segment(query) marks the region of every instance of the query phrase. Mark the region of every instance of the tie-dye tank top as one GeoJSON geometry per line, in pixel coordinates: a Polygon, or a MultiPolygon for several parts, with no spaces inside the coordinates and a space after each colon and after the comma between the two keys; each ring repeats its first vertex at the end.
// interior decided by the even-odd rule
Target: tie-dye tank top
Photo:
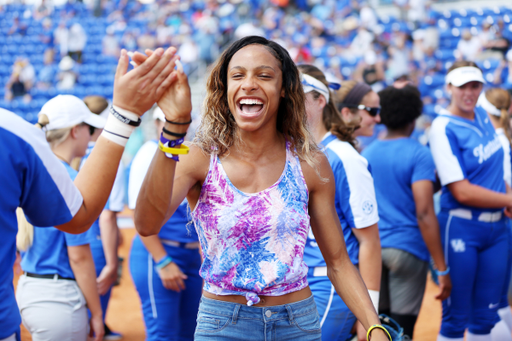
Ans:
{"type": "Polygon", "coordinates": [[[245,193],[237,189],[228,178],[217,155],[212,154],[208,173],[192,216],[200,241],[204,260],[200,270],[201,277],[205,280],[204,289],[212,294],[221,295],[245,295],[248,305],[259,303],[258,295],[277,296],[300,290],[308,286],[307,279],[308,268],[303,259],[304,249],[310,227],[310,219],[308,213],[308,191],[299,160],[290,150],[289,142],[286,151],[286,163],[282,175],[274,185],[258,193],[245,193]]]}

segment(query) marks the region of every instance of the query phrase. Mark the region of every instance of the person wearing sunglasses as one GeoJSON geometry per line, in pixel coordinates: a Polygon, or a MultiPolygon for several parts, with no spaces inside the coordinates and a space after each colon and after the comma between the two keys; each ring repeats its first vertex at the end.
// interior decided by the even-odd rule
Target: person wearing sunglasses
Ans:
{"type": "Polygon", "coordinates": [[[370,86],[365,83],[357,83],[354,81],[349,82],[351,83],[345,85],[346,89],[350,89],[350,91],[344,91],[345,96],[340,96],[340,90],[337,91],[337,106],[342,115],[347,117],[356,115],[362,118],[358,128],[353,135],[356,137],[372,137],[374,134],[374,129],[375,125],[381,122],[380,113],[380,103],[379,96],[372,90],[370,86]]]}
{"type": "MultiPolygon", "coordinates": [[[[95,268],[89,244],[96,239],[94,228],[80,234],[65,233],[54,227],[45,227],[33,226],[26,223],[21,225],[18,240],[32,240],[24,245],[17,245],[23,251],[21,265],[24,273],[19,279],[16,295],[23,323],[32,336],[32,340],[63,340],[86,341],[89,325],[87,307],[91,312],[91,328],[97,341],[102,340],[104,332],[102,312],[96,281],[95,268]]],[[[90,112],[84,102],[75,96],[67,95],[60,95],[48,101],[43,107],[39,115],[39,124],[44,127],[46,138],[52,151],[65,167],[72,180],[79,174],[70,165],[74,158],[84,156],[91,137],[91,127],[100,129],[104,127],[106,119],[90,112]]],[[[41,215],[46,214],[42,210],[41,215]]]]}

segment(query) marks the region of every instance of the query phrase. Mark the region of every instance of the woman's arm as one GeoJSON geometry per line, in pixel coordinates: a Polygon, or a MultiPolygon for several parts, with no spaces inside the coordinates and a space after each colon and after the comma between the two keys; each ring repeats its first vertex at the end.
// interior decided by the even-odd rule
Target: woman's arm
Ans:
{"type": "MultiPolygon", "coordinates": [[[[138,195],[135,212],[135,225],[138,232],[141,236],[147,236],[157,234],[162,226],[172,215],[187,195],[192,187],[202,182],[208,171],[209,159],[198,147],[192,146],[189,154],[180,156],[179,168],[176,161],[166,157],[164,153],[158,150],[153,159],[138,195]]],[[[177,122],[190,122],[191,104],[191,94],[187,78],[180,66],[177,75],[177,79],[157,103],[164,113],[168,121],[177,122]]],[[[164,128],[176,133],[186,133],[189,125],[181,125],[171,124],[167,122],[164,128]]],[[[175,137],[165,134],[166,139],[175,140],[175,137]]],[[[189,200],[193,209],[195,200],[189,200]]]]}
{"type": "MultiPolygon", "coordinates": [[[[421,180],[413,183],[412,188],[416,209],[416,215],[420,231],[436,267],[440,271],[445,271],[447,268],[441,244],[440,234],[438,222],[434,211],[433,194],[433,183],[429,180],[421,180]]],[[[449,297],[452,285],[449,274],[444,276],[439,276],[439,292],[435,297],[438,299],[443,300],[449,297]]]]}
{"type": "MultiPolygon", "coordinates": [[[[115,76],[113,104],[140,116],[152,107],[155,102],[160,99],[162,95],[176,78],[176,72],[173,72],[177,57],[174,56],[176,49],[171,47],[164,53],[163,49],[158,49],[141,65],[135,69],[127,72],[129,60],[125,50],[122,51],[115,76]]],[[[124,147],[115,143],[104,137],[100,136],[87,162],[79,173],[75,180],[75,184],[82,194],[83,200],[82,206],[72,220],[67,223],[57,226],[60,230],[72,233],[79,233],[86,230],[100,214],[104,207],[112,188],[124,147]]]]}
{"type": "MultiPolygon", "coordinates": [[[[161,280],[165,288],[168,289],[179,292],[186,289],[184,281],[188,278],[181,270],[176,264],[175,262],[172,262],[167,265],[158,271],[161,280]]],[[[155,262],[158,262],[168,255],[160,240],[157,235],[156,235],[146,237],[140,236],[141,240],[148,251],[152,256],[155,262]]]]}
{"type": "MultiPolygon", "coordinates": [[[[359,272],[368,290],[373,292],[372,302],[377,313],[379,304],[378,300],[380,288],[381,280],[382,264],[381,247],[378,226],[376,223],[368,227],[359,229],[355,228],[351,228],[359,243],[359,272]]],[[[366,335],[364,327],[357,321],[357,332],[358,340],[362,341],[366,340],[366,335]]]]}
{"type": "Polygon", "coordinates": [[[88,308],[91,312],[91,328],[93,329],[95,336],[95,341],[99,341],[103,339],[104,330],[103,321],[102,310],[96,284],[96,278],[95,267],[89,245],[88,243],[83,245],[75,246],[67,246],[68,254],[71,268],[72,268],[76,281],[85,298],[88,308]]]}
{"type": "Polygon", "coordinates": [[[103,295],[107,292],[117,279],[118,255],[117,253],[118,249],[118,239],[119,231],[117,223],[117,212],[108,210],[104,210],[101,214],[99,219],[100,233],[106,261],[106,264],[97,279],[97,283],[99,294],[103,295]]]}
{"type": "Polygon", "coordinates": [[[454,182],[447,185],[448,188],[457,201],[463,205],[482,208],[499,208],[512,207],[512,195],[496,192],[477,185],[472,184],[466,179],[454,182]]]}
{"type": "MultiPolygon", "coordinates": [[[[380,323],[364,283],[361,278],[358,271],[349,259],[339,220],[334,205],[335,189],[333,185],[334,179],[331,168],[325,156],[318,154],[318,166],[320,174],[327,182],[322,182],[314,169],[302,162],[303,169],[310,195],[309,206],[309,212],[311,219],[311,226],[319,247],[326,262],[328,270],[328,276],[338,293],[366,330],[372,325],[380,323]]],[[[372,335],[372,340],[388,340],[382,330],[373,330],[372,335]]]]}

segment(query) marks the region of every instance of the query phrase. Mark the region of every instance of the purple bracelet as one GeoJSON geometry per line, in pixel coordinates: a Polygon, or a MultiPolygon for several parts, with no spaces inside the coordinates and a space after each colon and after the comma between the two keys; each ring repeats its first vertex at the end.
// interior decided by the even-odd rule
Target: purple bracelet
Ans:
{"type": "MultiPolygon", "coordinates": [[[[184,143],[184,138],[180,138],[176,140],[170,140],[164,137],[162,132],[160,138],[160,142],[164,145],[169,144],[166,146],[173,148],[179,146],[184,143]]],[[[166,156],[171,159],[178,162],[179,160],[179,155],[174,155],[169,153],[165,153],[166,156]],[[171,155],[173,156],[168,156],[171,155]]]]}

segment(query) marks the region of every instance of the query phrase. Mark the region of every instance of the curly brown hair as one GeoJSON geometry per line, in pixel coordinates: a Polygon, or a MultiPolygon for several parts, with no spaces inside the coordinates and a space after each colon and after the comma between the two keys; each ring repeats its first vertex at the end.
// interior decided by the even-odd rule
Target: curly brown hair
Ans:
{"type": "Polygon", "coordinates": [[[277,119],[277,130],[282,133],[286,140],[291,143],[291,150],[295,152],[299,158],[314,167],[316,164],[314,155],[318,150],[307,128],[307,120],[305,108],[305,98],[298,69],[286,50],[278,44],[259,36],[249,36],[234,42],[229,48],[224,51],[214,66],[207,81],[203,112],[201,122],[196,132],[194,143],[202,149],[207,154],[216,153],[220,156],[227,154],[232,146],[241,143],[236,122],[229,108],[227,96],[227,76],[228,66],[235,53],[246,46],[256,44],[264,46],[279,62],[282,73],[282,82],[285,96],[280,100],[277,119]]]}

